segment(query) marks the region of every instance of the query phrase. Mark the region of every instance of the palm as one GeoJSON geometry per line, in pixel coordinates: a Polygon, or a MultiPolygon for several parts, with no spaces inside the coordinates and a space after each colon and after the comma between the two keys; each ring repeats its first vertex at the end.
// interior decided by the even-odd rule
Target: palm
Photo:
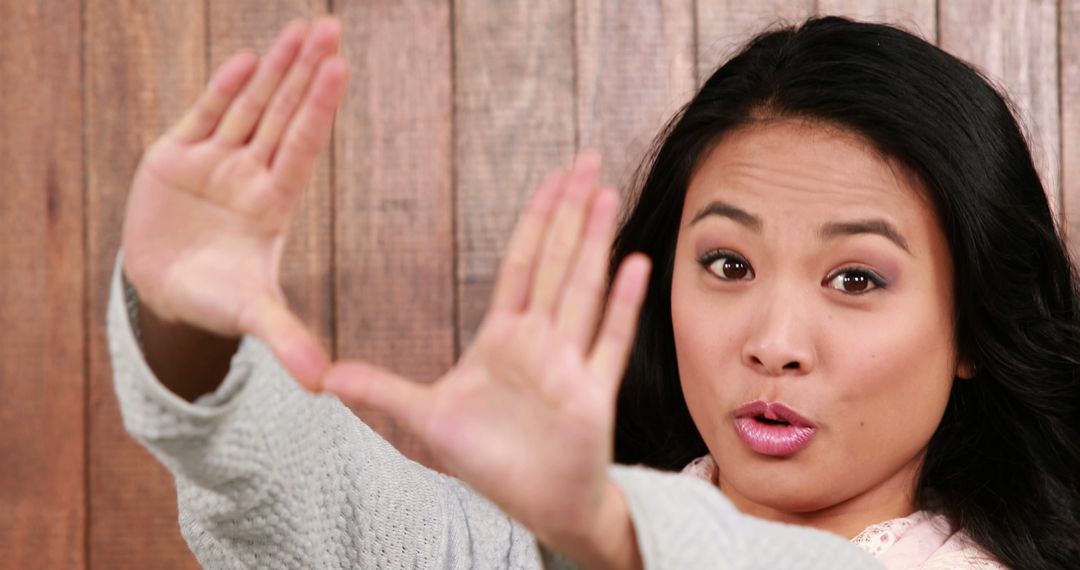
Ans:
{"type": "Polygon", "coordinates": [[[336,22],[325,19],[309,30],[300,22],[287,27],[261,62],[251,54],[237,54],[219,69],[204,93],[178,124],[149,147],[136,171],[128,203],[123,233],[124,273],[140,293],[141,301],[159,317],[225,336],[252,334],[266,342],[290,372],[312,389],[329,363],[325,353],[299,319],[289,311],[277,279],[288,228],[320,150],[328,138],[335,110],[344,92],[345,63],[335,56],[341,34],[336,22]]]}
{"type": "Polygon", "coordinates": [[[566,177],[553,177],[541,185],[511,239],[489,311],[473,344],[451,370],[431,386],[419,385],[362,363],[338,363],[327,376],[325,388],[360,405],[388,412],[425,442],[444,466],[544,538],[572,535],[594,523],[611,459],[615,397],[636,325],[637,311],[644,294],[648,262],[637,255],[624,261],[614,284],[602,325],[597,327],[618,197],[613,189],[595,190],[598,162],[587,159],[566,177]]]}
{"type": "Polygon", "coordinates": [[[160,296],[159,309],[167,315],[184,315],[189,320],[219,334],[235,335],[243,332],[240,317],[255,299],[277,294],[277,274],[292,205],[285,202],[285,193],[271,191],[274,181],[271,173],[242,150],[225,148],[217,140],[188,144],[166,137],[150,149],[135,174],[125,230],[126,264],[132,277],[140,278],[145,297],[160,296]]]}
{"type": "Polygon", "coordinates": [[[600,490],[604,468],[610,461],[612,413],[608,384],[594,377],[579,350],[552,325],[537,318],[493,315],[461,362],[437,383],[416,414],[423,418],[416,428],[418,434],[446,464],[447,468],[509,511],[517,513],[534,513],[545,518],[565,517],[564,525],[583,518],[575,511],[594,503],[600,490]],[[552,480],[578,483],[564,487],[551,484],[552,480]]]}

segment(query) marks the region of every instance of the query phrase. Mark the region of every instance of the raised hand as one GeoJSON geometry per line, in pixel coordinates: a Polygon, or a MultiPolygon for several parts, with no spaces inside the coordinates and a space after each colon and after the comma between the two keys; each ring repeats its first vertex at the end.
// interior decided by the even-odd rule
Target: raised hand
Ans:
{"type": "Polygon", "coordinates": [[[140,294],[141,301],[160,318],[170,322],[178,321],[223,336],[255,335],[267,343],[284,366],[305,386],[315,390],[330,361],[314,336],[288,308],[278,278],[287,232],[319,153],[326,144],[336,110],[345,90],[348,69],[337,53],[340,41],[340,25],[330,18],[311,25],[297,21],[286,27],[261,61],[253,53],[236,54],[218,69],[205,91],[173,128],[150,146],[137,167],[128,201],[122,240],[124,273],[140,294]]]}
{"type": "Polygon", "coordinates": [[[638,253],[627,258],[618,269],[602,323],[598,324],[618,203],[617,194],[612,188],[597,188],[598,158],[588,155],[579,158],[569,175],[555,175],[542,182],[514,232],[506,251],[490,308],[471,347],[448,373],[431,385],[418,384],[363,363],[340,362],[327,374],[325,389],[359,405],[388,413],[425,442],[449,472],[467,482],[551,545],[583,553],[610,508],[612,488],[606,470],[613,457],[613,430],[616,395],[634,335],[649,268],[649,260],[638,253]]]}

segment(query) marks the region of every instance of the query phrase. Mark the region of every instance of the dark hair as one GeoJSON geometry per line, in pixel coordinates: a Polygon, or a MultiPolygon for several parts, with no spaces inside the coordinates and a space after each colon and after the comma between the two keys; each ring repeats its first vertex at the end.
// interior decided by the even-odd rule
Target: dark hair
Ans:
{"type": "Polygon", "coordinates": [[[644,252],[655,262],[637,334],[617,406],[616,461],[676,471],[708,450],[689,414],[680,385],[670,307],[674,253],[686,190],[697,165],[722,136],[761,117],[804,119],[838,127],[864,137],[878,152],[901,163],[920,179],[935,207],[953,258],[957,351],[978,366],[974,380],[954,382],[947,409],[929,444],[915,494],[920,507],[945,514],[955,527],[964,529],[981,547],[1012,568],[1073,568],[1080,559],[1080,384],[1080,328],[1076,279],[1024,137],[1006,99],[974,68],[912,34],[890,26],[826,17],[758,35],[710,76],[696,95],[669,123],[639,173],[639,193],[613,244],[612,269],[634,250],[644,252]]]}

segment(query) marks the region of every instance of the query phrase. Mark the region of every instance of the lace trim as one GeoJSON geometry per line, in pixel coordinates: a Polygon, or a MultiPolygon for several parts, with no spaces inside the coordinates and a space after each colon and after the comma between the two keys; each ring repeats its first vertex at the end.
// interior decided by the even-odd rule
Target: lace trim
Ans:
{"type": "Polygon", "coordinates": [[[865,552],[875,556],[892,546],[914,523],[913,519],[905,517],[886,521],[868,526],[860,533],[849,541],[865,552]]]}

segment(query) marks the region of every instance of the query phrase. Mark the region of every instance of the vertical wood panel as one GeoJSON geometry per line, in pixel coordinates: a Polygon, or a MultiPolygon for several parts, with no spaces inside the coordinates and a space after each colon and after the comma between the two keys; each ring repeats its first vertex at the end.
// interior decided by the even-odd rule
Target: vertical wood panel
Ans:
{"type": "Polygon", "coordinates": [[[576,5],[577,123],[579,147],[598,149],[604,161],[603,183],[626,189],[636,167],[643,159],[655,136],[675,111],[693,95],[695,86],[694,4],[692,0],[578,0],[576,5]]]}
{"type": "MultiPolygon", "coordinates": [[[[331,354],[334,348],[332,329],[333,318],[332,263],[331,239],[332,231],[330,168],[330,152],[325,152],[317,164],[311,181],[304,192],[299,209],[291,227],[283,256],[280,279],[291,309],[308,325],[331,354]]],[[[263,53],[287,22],[297,18],[310,19],[327,12],[326,0],[267,0],[257,1],[209,2],[209,44],[210,70],[217,69],[231,54],[244,49],[254,49],[263,53]]]]}
{"type": "Polygon", "coordinates": [[[1032,146],[1035,159],[1052,205],[1056,209],[1059,204],[1060,140],[1058,73],[1058,43],[1057,2],[1053,0],[940,0],[939,45],[950,53],[974,64],[1004,86],[1017,105],[1021,120],[1032,146]]]}
{"type": "Polygon", "coordinates": [[[818,14],[841,15],[864,21],[881,22],[897,25],[933,43],[936,42],[937,14],[937,0],[817,0],[818,14]]]}
{"type": "MultiPolygon", "coordinates": [[[[365,358],[426,382],[454,361],[455,345],[467,343],[486,308],[501,251],[527,195],[546,171],[567,163],[577,143],[602,150],[606,181],[623,185],[664,118],[737,46],[775,20],[797,21],[816,11],[894,22],[922,31],[952,53],[977,64],[1002,82],[1021,106],[1048,188],[1060,188],[1060,204],[1074,253],[1080,246],[1080,135],[1080,0],[959,0],[875,1],[833,0],[567,0],[527,3],[457,0],[332,0],[345,25],[345,51],[353,77],[335,137],[333,158],[323,158],[291,234],[282,276],[291,304],[338,356],[365,358]]],[[[198,568],[178,530],[174,481],[122,428],[117,410],[103,325],[109,280],[131,174],[142,150],[174,120],[205,84],[207,60],[216,64],[237,47],[263,48],[288,18],[323,12],[331,0],[188,2],[85,0],[83,14],[71,2],[0,2],[0,245],[0,345],[0,388],[15,405],[1,406],[0,539],[7,567],[198,568]]],[[[425,452],[386,419],[360,415],[408,455],[431,464],[425,452]]]]}
{"type": "Polygon", "coordinates": [[[1061,94],[1061,120],[1062,193],[1063,213],[1071,252],[1075,261],[1080,262],[1080,0],[1062,0],[1060,20],[1061,94]]]}
{"type": "Polygon", "coordinates": [[[777,23],[794,24],[812,15],[816,8],[814,0],[697,0],[697,77],[701,80],[706,78],[744,43],[756,34],[777,23]]]}
{"type": "Polygon", "coordinates": [[[86,118],[89,292],[90,311],[94,322],[90,337],[90,505],[91,523],[89,531],[90,566],[97,568],[199,568],[179,533],[174,481],[164,468],[124,431],[115,395],[104,326],[110,278],[119,241],[126,196],[141,151],[179,117],[182,110],[193,101],[205,81],[205,22],[202,2],[116,2],[112,0],[86,0],[86,118]]]}
{"type": "MultiPolygon", "coordinates": [[[[362,2],[338,0],[335,5],[345,28],[344,51],[351,67],[350,87],[340,117],[336,145],[336,232],[334,257],[337,273],[337,333],[339,357],[365,359],[420,381],[429,381],[447,370],[454,362],[454,270],[452,158],[452,75],[451,8],[449,0],[383,0],[362,2]]],[[[362,410],[358,415],[406,455],[437,468],[425,449],[384,415],[362,410]]]]}
{"type": "Polygon", "coordinates": [[[574,18],[572,0],[536,2],[486,2],[479,0],[461,0],[455,4],[455,135],[457,267],[460,345],[466,346],[479,324],[488,305],[497,268],[507,237],[534,186],[553,168],[568,165],[575,147],[574,18]]]}
{"type": "Polygon", "coordinates": [[[62,1],[4,2],[0,5],[0,318],[0,390],[5,400],[0,406],[0,462],[0,551],[4,552],[0,566],[14,568],[81,568],[85,566],[85,339],[84,304],[82,119],[79,8],[62,1]]]}

